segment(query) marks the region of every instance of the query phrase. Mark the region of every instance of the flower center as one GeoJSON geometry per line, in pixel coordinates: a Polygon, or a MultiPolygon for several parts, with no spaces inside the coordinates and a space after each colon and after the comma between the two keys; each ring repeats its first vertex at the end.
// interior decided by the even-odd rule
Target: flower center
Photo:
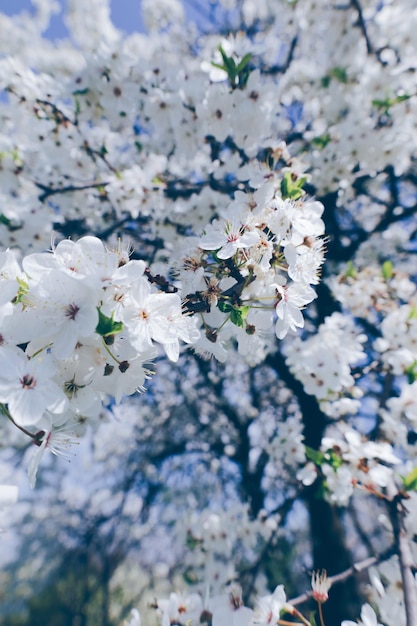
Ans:
{"type": "Polygon", "coordinates": [[[75,320],[76,316],[80,309],[76,304],[72,303],[65,307],[65,315],[68,319],[75,320]]]}
{"type": "Polygon", "coordinates": [[[36,382],[35,378],[31,375],[29,374],[25,374],[20,380],[20,382],[22,386],[22,388],[27,389],[34,389],[36,386],[36,382]]]}

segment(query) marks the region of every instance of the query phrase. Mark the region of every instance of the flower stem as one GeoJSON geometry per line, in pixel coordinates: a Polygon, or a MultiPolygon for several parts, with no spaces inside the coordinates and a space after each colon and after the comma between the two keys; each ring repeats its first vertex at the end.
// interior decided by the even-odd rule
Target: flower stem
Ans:
{"type": "Polygon", "coordinates": [[[324,620],[322,607],[322,603],[320,602],[318,602],[318,607],[320,622],[321,626],[325,626],[324,620]]]}
{"type": "Polygon", "coordinates": [[[37,436],[35,434],[31,433],[23,427],[16,423],[6,406],[4,404],[0,404],[0,409],[3,414],[20,430],[29,437],[34,440],[37,436]]]}

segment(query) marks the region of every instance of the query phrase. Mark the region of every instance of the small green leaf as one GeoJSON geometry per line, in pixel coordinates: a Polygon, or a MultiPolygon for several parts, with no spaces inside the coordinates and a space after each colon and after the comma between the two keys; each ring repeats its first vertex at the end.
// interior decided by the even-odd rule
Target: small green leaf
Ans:
{"type": "Polygon", "coordinates": [[[281,182],[281,194],[283,199],[289,197],[289,190],[291,187],[291,174],[288,172],[286,172],[281,182]]]}
{"type": "Polygon", "coordinates": [[[343,84],[347,84],[348,80],[347,72],[345,68],[341,67],[335,67],[330,70],[330,72],[321,79],[321,86],[324,88],[328,88],[330,84],[332,79],[334,79],[343,84]]]}
{"type": "Polygon", "coordinates": [[[95,332],[104,338],[109,337],[115,334],[122,332],[123,328],[123,322],[114,321],[113,317],[107,317],[98,307],[99,321],[96,327],[95,332]]]}
{"type": "Polygon", "coordinates": [[[314,463],[315,465],[320,466],[325,462],[325,457],[323,453],[312,448],[308,446],[305,446],[305,450],[306,458],[314,463]]]}
{"type": "Polygon", "coordinates": [[[242,314],[243,319],[246,319],[248,314],[250,310],[250,306],[246,305],[243,305],[239,307],[242,314]]]}
{"type": "Polygon", "coordinates": [[[293,200],[296,200],[303,196],[303,191],[299,189],[294,188],[290,190],[289,194],[289,198],[293,200]]]}
{"type": "Polygon", "coordinates": [[[336,67],[331,70],[330,74],[331,78],[333,78],[342,83],[345,84],[348,82],[348,78],[347,73],[345,68],[341,67],[336,67]]]}
{"type": "Polygon", "coordinates": [[[409,384],[413,384],[417,379],[417,360],[414,360],[414,361],[405,371],[407,378],[409,384]]]}
{"type": "Polygon", "coordinates": [[[237,326],[243,328],[244,322],[242,312],[238,309],[234,309],[231,311],[230,318],[231,322],[237,326]]]}
{"type": "Polygon", "coordinates": [[[333,468],[335,470],[342,466],[343,462],[342,458],[337,453],[332,450],[328,450],[325,454],[325,458],[326,460],[333,468]]]}
{"type": "Polygon", "coordinates": [[[226,72],[228,77],[229,83],[232,89],[238,88],[242,89],[246,86],[250,73],[249,63],[252,57],[251,53],[245,54],[237,63],[232,56],[228,56],[220,44],[218,48],[222,58],[223,64],[212,62],[213,66],[226,72]]]}
{"type": "Polygon", "coordinates": [[[252,57],[252,55],[251,53],[247,53],[240,61],[237,66],[236,69],[237,74],[240,74],[246,67],[250,61],[252,57]]]}
{"type": "Polygon", "coordinates": [[[4,214],[0,214],[0,223],[5,224],[3,225],[9,226],[11,224],[11,220],[7,218],[4,214]]]}
{"type": "Polygon", "coordinates": [[[315,612],[313,611],[311,611],[309,615],[309,621],[311,625],[312,626],[317,626],[316,618],[315,616],[315,612]]]}
{"type": "Polygon", "coordinates": [[[224,313],[229,313],[233,310],[233,306],[225,300],[223,299],[219,299],[218,304],[219,305],[217,305],[220,311],[224,313]]]}
{"type": "Polygon", "coordinates": [[[235,78],[237,73],[236,68],[236,64],[233,58],[234,57],[228,57],[224,50],[223,49],[220,44],[218,48],[222,57],[224,65],[229,76],[235,78]]]}
{"type": "Polygon", "coordinates": [[[404,477],[402,477],[403,482],[403,486],[406,491],[412,491],[417,490],[417,467],[415,467],[404,477]]]}
{"type": "Polygon", "coordinates": [[[19,286],[19,287],[18,291],[12,302],[16,304],[17,303],[22,303],[22,301],[25,295],[27,295],[29,291],[29,287],[28,283],[24,280],[16,276],[16,280],[19,286]]]}
{"type": "Polygon", "coordinates": [[[417,308],[416,306],[412,306],[409,314],[408,317],[409,320],[417,318],[417,308]]]}
{"type": "Polygon", "coordinates": [[[331,77],[327,75],[323,77],[322,76],[321,82],[321,86],[324,88],[328,88],[331,82],[331,77]]]}
{"type": "Polygon", "coordinates": [[[293,200],[296,200],[305,194],[302,188],[306,181],[306,177],[301,177],[294,181],[290,172],[286,172],[281,182],[281,194],[283,199],[289,198],[293,200]]]}
{"type": "Polygon", "coordinates": [[[213,62],[211,62],[211,64],[212,66],[224,71],[227,73],[227,69],[223,63],[223,65],[213,62]]]}
{"type": "Polygon", "coordinates": [[[331,138],[330,134],[324,134],[324,135],[316,137],[312,139],[312,144],[316,146],[320,149],[324,148],[331,142],[331,138]]]}
{"type": "Polygon", "coordinates": [[[389,280],[393,275],[393,263],[388,260],[383,263],[383,264],[381,269],[382,275],[385,280],[389,280]]]}
{"type": "Polygon", "coordinates": [[[356,279],[357,277],[357,272],[354,266],[352,261],[348,261],[346,270],[344,276],[347,278],[352,278],[356,279]]]}
{"type": "Polygon", "coordinates": [[[380,110],[387,115],[388,115],[391,107],[402,102],[409,100],[413,94],[401,94],[391,98],[389,97],[382,99],[373,99],[371,102],[374,107],[380,110]]]}

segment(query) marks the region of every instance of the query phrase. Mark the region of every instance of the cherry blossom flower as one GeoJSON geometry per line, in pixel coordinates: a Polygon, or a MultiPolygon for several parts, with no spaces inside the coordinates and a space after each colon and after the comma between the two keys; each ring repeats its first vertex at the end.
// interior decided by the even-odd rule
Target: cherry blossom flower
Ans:
{"type": "Polygon", "coordinates": [[[68,408],[68,401],[63,391],[53,379],[55,371],[51,356],[47,354],[29,360],[23,352],[9,348],[0,348],[0,401],[8,405],[8,409],[17,424],[24,427],[38,423],[47,410],[53,413],[62,413],[68,408]]]}
{"type": "Polygon", "coordinates": [[[30,460],[28,468],[29,483],[32,489],[35,487],[39,465],[43,457],[46,450],[50,450],[52,454],[63,457],[69,461],[69,455],[68,451],[72,445],[78,444],[76,435],[69,425],[56,428],[53,427],[51,420],[48,420],[50,425],[50,430],[41,430],[34,436],[33,441],[37,448],[30,460]]]}
{"type": "Polygon", "coordinates": [[[206,234],[200,238],[199,245],[203,250],[215,250],[218,258],[223,259],[231,258],[238,250],[248,248],[257,243],[259,239],[258,233],[251,231],[246,231],[243,225],[226,220],[206,229],[206,234]]]}
{"type": "MultiPolygon", "coordinates": [[[[361,611],[361,621],[359,622],[359,626],[384,626],[378,622],[375,612],[369,604],[363,604],[361,611]]],[[[357,623],[350,620],[344,620],[340,626],[358,626],[357,623]]]]}
{"type": "Polygon", "coordinates": [[[286,605],[286,596],[283,585],[278,585],[271,595],[264,596],[258,599],[256,607],[250,623],[253,626],[275,626],[280,618],[280,614],[286,605]]]}
{"type": "Polygon", "coordinates": [[[312,577],[311,583],[313,592],[313,596],[316,601],[320,603],[325,603],[328,599],[328,592],[331,586],[331,583],[327,577],[327,572],[324,570],[320,572],[313,572],[312,577]]]}
{"type": "Polygon", "coordinates": [[[289,330],[293,331],[304,326],[304,319],[300,309],[313,300],[316,296],[314,290],[307,285],[299,283],[294,283],[287,286],[276,285],[277,297],[277,303],[275,308],[278,318],[275,327],[276,334],[279,339],[283,339],[287,334],[289,330]]]}

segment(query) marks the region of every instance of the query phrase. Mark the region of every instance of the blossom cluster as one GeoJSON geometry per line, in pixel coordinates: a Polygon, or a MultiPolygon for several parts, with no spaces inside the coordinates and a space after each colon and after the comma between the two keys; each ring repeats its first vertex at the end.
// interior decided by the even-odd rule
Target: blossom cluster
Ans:
{"type": "MultiPolygon", "coordinates": [[[[287,601],[284,585],[278,585],[272,593],[258,597],[253,609],[245,606],[242,596],[242,590],[237,583],[231,583],[225,593],[203,599],[198,593],[191,594],[171,592],[168,598],[155,599],[152,608],[156,609],[158,616],[158,623],[164,626],[175,623],[179,626],[185,626],[190,623],[210,624],[214,626],[227,626],[231,624],[238,626],[272,626],[279,623],[293,623],[284,619],[284,616],[295,616],[302,623],[308,626],[315,622],[310,622],[297,608],[287,601]]],[[[312,581],[312,596],[320,604],[327,600],[330,584],[325,574],[313,574],[312,581]]],[[[361,620],[358,626],[383,626],[378,622],[376,613],[369,604],[363,604],[361,611],[361,620]]],[[[135,607],[131,612],[129,619],[124,622],[124,626],[141,626],[142,622],[140,612],[135,607]]],[[[341,626],[357,626],[357,623],[350,620],[344,620],[341,626]]]]}
{"type": "Polygon", "coordinates": [[[185,563],[185,567],[195,583],[199,583],[200,589],[209,585],[212,593],[220,593],[226,582],[235,579],[238,574],[238,570],[256,561],[259,546],[267,544],[277,530],[280,516],[267,516],[263,510],[255,519],[251,519],[248,505],[239,503],[215,512],[205,511],[199,514],[194,513],[187,519],[181,519],[176,525],[179,542],[187,545],[189,552],[185,563]],[[233,555],[239,552],[239,560],[233,555]]]}
{"type": "Polygon", "coordinates": [[[356,413],[360,405],[359,399],[363,396],[362,390],[356,385],[352,372],[353,366],[364,361],[365,355],[363,344],[366,338],[365,334],[359,332],[351,319],[337,312],[326,318],[325,322],[319,326],[317,333],[303,341],[296,337],[288,349],[287,362],[292,372],[303,384],[306,393],[313,395],[318,399],[321,408],[328,416],[336,418],[342,415],[356,413]]]}
{"type": "MultiPolygon", "coordinates": [[[[284,167],[280,173],[265,164],[261,170],[249,180],[250,192],[236,191],[232,202],[218,210],[218,218],[207,225],[202,236],[196,238],[194,251],[183,258],[179,272],[188,309],[199,314],[201,321],[201,336],[196,345],[197,352],[213,354],[222,362],[227,358],[226,344],[232,337],[237,343],[239,351],[253,366],[264,358],[271,340],[268,333],[274,323],[276,337],[280,339],[304,326],[302,309],[317,296],[312,286],[318,284],[320,269],[324,259],[322,204],[306,195],[302,188],[306,178],[297,176],[290,168],[284,167]]],[[[275,164],[282,158],[289,158],[288,152],[283,144],[276,151],[277,156],[275,164]]]]}
{"type": "Polygon", "coordinates": [[[151,371],[148,364],[157,355],[156,344],[162,345],[169,359],[175,361],[179,358],[180,342],[193,343],[200,336],[192,318],[183,313],[181,299],[177,293],[166,293],[158,289],[147,279],[145,262],[129,259],[128,251],[120,247],[114,250],[106,248],[100,239],[86,235],[77,242],[63,240],[49,253],[33,253],[23,258],[22,270],[10,250],[0,255],[0,280],[2,288],[0,307],[1,326],[0,365],[0,399],[2,409],[16,426],[31,436],[34,442],[41,450],[47,445],[53,450],[55,445],[65,445],[65,436],[61,430],[87,421],[92,422],[99,417],[102,406],[112,396],[118,404],[124,396],[142,389],[151,371]],[[35,427],[39,433],[28,432],[35,427]]]}

